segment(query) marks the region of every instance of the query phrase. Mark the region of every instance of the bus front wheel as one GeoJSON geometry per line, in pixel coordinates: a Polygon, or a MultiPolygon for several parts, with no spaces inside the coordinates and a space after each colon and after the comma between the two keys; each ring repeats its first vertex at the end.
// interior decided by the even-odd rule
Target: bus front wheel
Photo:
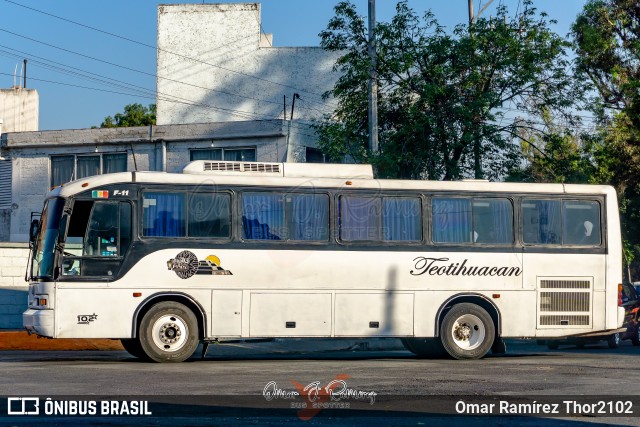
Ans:
{"type": "Polygon", "coordinates": [[[191,310],[182,304],[168,301],[155,304],[145,315],[140,325],[139,339],[142,349],[151,360],[158,362],[181,362],[192,356],[199,344],[197,319],[191,310]]]}
{"type": "Polygon", "coordinates": [[[137,358],[144,359],[148,358],[142,347],[138,338],[132,338],[130,339],[120,339],[122,345],[127,352],[137,358]]]}
{"type": "Polygon", "coordinates": [[[440,333],[442,345],[447,353],[455,359],[478,359],[484,357],[489,351],[493,344],[495,336],[495,331],[493,321],[490,315],[480,306],[470,303],[461,303],[452,307],[450,311],[446,314],[442,322],[440,333]]]}

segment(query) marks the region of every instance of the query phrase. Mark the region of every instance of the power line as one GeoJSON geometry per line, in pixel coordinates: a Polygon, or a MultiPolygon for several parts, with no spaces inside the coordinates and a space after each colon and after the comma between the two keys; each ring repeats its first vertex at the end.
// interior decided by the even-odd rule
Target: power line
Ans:
{"type": "MultiPolygon", "coordinates": [[[[167,102],[175,103],[217,111],[221,111],[248,120],[261,121],[282,120],[276,117],[268,117],[252,112],[237,110],[214,106],[207,104],[199,103],[183,98],[174,97],[170,98],[165,98],[160,92],[158,98],[167,102]]],[[[130,96],[135,96],[150,99],[157,99],[151,94],[130,93],[120,91],[110,90],[80,85],[32,77],[30,77],[31,80],[81,89],[130,96]]],[[[301,126],[292,122],[291,126],[297,129],[308,130],[308,126],[301,126]]],[[[308,134],[301,132],[297,133],[312,138],[317,138],[317,136],[308,134]]],[[[0,72],[0,75],[12,76],[12,74],[0,72]]]]}
{"type": "MultiPolygon", "coordinates": [[[[159,76],[155,73],[151,73],[107,61],[54,45],[19,34],[6,30],[0,28],[0,30],[25,39],[38,43],[76,55],[89,59],[104,63],[112,66],[152,77],[209,91],[220,93],[231,96],[254,100],[255,101],[273,104],[279,106],[280,102],[257,98],[234,93],[193,84],[177,80],[159,76]]],[[[37,58],[69,68],[76,69],[88,74],[96,75],[107,79],[116,80],[111,78],[73,67],[35,55],[6,46],[0,44],[0,47],[24,54],[31,57],[37,58]]],[[[302,107],[308,109],[310,107],[302,107]]],[[[118,81],[127,84],[126,82],[118,81]]]]}
{"type": "MultiPolygon", "coordinates": [[[[170,51],[142,42],[107,31],[91,26],[66,18],[50,13],[9,0],[4,0],[7,2],[20,7],[57,19],[88,29],[95,31],[133,43],[149,48],[153,49],[157,52],[162,52],[176,56],[180,58],[186,59],[204,64],[212,67],[221,69],[226,71],[280,86],[289,88],[301,92],[307,93],[322,98],[322,94],[318,94],[304,89],[297,88],[293,86],[278,82],[276,82],[260,77],[214,64],[209,63],[200,59],[191,57],[170,51]]],[[[2,30],[15,35],[17,34],[4,30],[2,30]]],[[[327,102],[326,100],[322,100],[322,102],[327,102]]]]}

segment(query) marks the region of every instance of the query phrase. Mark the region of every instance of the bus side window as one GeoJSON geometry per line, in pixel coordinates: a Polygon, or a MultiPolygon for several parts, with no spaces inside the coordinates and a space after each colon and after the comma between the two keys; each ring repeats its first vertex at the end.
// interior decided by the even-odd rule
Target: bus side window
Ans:
{"type": "Polygon", "coordinates": [[[506,199],[492,198],[479,198],[473,200],[473,217],[474,243],[497,244],[512,244],[514,240],[513,221],[513,206],[510,200],[506,199]]]}
{"type": "Polygon", "coordinates": [[[555,200],[525,199],[522,203],[523,239],[524,243],[533,244],[560,244],[562,235],[561,212],[561,200],[555,200]]]}
{"type": "Polygon", "coordinates": [[[471,243],[475,237],[472,232],[472,212],[470,199],[456,198],[434,198],[432,201],[432,231],[433,241],[439,243],[471,243]]]}
{"type": "Polygon", "coordinates": [[[118,219],[119,215],[118,208],[118,203],[104,202],[96,202],[92,210],[87,231],[84,248],[83,255],[96,256],[118,256],[118,219]]]}
{"type": "Polygon", "coordinates": [[[564,222],[563,239],[563,244],[588,245],[598,245],[601,243],[600,226],[600,206],[598,202],[594,201],[563,201],[563,218],[564,222]]]}
{"type": "Polygon", "coordinates": [[[302,241],[324,241],[328,240],[329,234],[329,199],[327,195],[323,194],[290,194],[285,197],[286,201],[286,212],[288,235],[289,240],[302,241]]]}
{"type": "Polygon", "coordinates": [[[366,240],[381,241],[381,233],[382,199],[378,197],[366,197],[342,196],[338,199],[340,204],[339,211],[339,221],[340,239],[344,241],[359,241],[366,240]]]}
{"type": "Polygon", "coordinates": [[[242,218],[243,238],[249,240],[280,240],[284,239],[284,209],[283,196],[280,194],[258,193],[244,193],[242,196],[242,218]]]}
{"type": "Polygon", "coordinates": [[[395,241],[416,242],[422,240],[422,215],[421,202],[420,198],[415,197],[383,197],[383,239],[386,241],[395,241]]]}
{"type": "Polygon", "coordinates": [[[182,193],[156,192],[145,192],[143,195],[143,235],[146,237],[185,237],[186,233],[186,194],[182,193]]]}
{"type": "Polygon", "coordinates": [[[194,193],[189,195],[188,224],[188,237],[211,237],[226,238],[230,237],[230,224],[231,220],[230,205],[230,194],[201,193],[194,193]]]}

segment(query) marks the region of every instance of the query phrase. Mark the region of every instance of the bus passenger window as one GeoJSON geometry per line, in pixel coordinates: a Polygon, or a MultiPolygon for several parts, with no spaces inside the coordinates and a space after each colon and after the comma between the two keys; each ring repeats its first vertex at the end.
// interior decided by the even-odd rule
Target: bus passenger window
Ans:
{"type": "Polygon", "coordinates": [[[422,238],[422,219],[421,202],[419,198],[395,197],[385,197],[383,200],[383,237],[385,241],[420,241],[422,238]]]}
{"type": "Polygon", "coordinates": [[[459,198],[434,198],[432,201],[432,237],[434,242],[441,243],[470,243],[475,239],[472,230],[471,200],[459,198]]]}
{"type": "Polygon", "coordinates": [[[340,198],[339,219],[340,239],[346,241],[376,240],[381,241],[381,235],[382,199],[370,197],[350,197],[344,196],[340,198]]]}
{"type": "Polygon", "coordinates": [[[513,221],[513,207],[510,200],[504,199],[479,198],[473,200],[473,219],[474,243],[495,244],[510,244],[514,242],[513,221]]]}
{"type": "Polygon", "coordinates": [[[563,243],[573,245],[598,245],[601,243],[600,228],[600,206],[598,202],[594,201],[563,201],[563,218],[564,222],[563,233],[563,243]]]}
{"type": "Polygon", "coordinates": [[[561,200],[539,200],[529,199],[522,202],[523,236],[524,243],[535,244],[560,244],[562,235],[561,230],[561,200]]]}
{"type": "Polygon", "coordinates": [[[188,232],[188,237],[216,237],[221,238],[230,237],[230,224],[231,220],[230,205],[230,195],[226,194],[195,193],[189,195],[188,232]]]}
{"type": "Polygon", "coordinates": [[[242,197],[242,218],[243,238],[249,240],[284,240],[284,211],[283,196],[278,194],[244,193],[242,197]]]}
{"type": "Polygon", "coordinates": [[[186,205],[185,200],[186,195],[182,193],[145,192],[143,196],[143,235],[149,237],[184,237],[186,233],[185,209],[186,205]]]}
{"type": "Polygon", "coordinates": [[[324,241],[328,240],[329,234],[329,199],[327,195],[305,194],[293,194],[286,196],[287,208],[286,212],[289,240],[306,241],[324,241]]]}

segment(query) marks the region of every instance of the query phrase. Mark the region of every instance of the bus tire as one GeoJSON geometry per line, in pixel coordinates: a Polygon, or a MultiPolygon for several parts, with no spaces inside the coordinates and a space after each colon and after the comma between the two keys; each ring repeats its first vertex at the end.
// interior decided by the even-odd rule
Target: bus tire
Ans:
{"type": "Polygon", "coordinates": [[[461,303],[452,307],[445,316],[441,324],[440,335],[443,348],[450,356],[456,359],[479,359],[483,357],[488,353],[492,346],[495,338],[495,330],[492,318],[482,307],[471,303],[461,303]]]}
{"type": "Polygon", "coordinates": [[[444,350],[438,338],[403,338],[401,340],[406,349],[421,358],[440,358],[444,356],[444,350]]]}
{"type": "Polygon", "coordinates": [[[120,339],[121,343],[125,350],[131,355],[137,358],[143,359],[147,359],[147,356],[142,347],[138,338],[132,338],[130,339],[120,339]]]}
{"type": "Polygon", "coordinates": [[[607,343],[609,348],[613,349],[618,348],[621,342],[621,338],[619,333],[615,333],[610,335],[607,339],[607,343]]]}
{"type": "Polygon", "coordinates": [[[639,346],[640,344],[640,326],[637,326],[631,339],[633,345],[635,346],[639,346]]]}
{"type": "Polygon", "coordinates": [[[156,362],[181,362],[192,356],[199,343],[198,325],[196,317],[191,310],[181,303],[166,301],[155,304],[144,316],[140,325],[139,338],[142,349],[149,359],[156,362]]]}

